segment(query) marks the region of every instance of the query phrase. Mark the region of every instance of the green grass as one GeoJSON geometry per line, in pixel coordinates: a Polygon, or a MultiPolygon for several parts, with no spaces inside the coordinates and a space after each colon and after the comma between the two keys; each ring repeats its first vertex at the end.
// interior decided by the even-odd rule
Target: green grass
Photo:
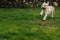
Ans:
{"type": "Polygon", "coordinates": [[[46,21],[42,21],[42,19],[43,17],[39,15],[41,9],[39,8],[29,8],[25,9],[17,8],[0,8],[0,40],[60,40],[60,7],[56,7],[56,12],[54,14],[54,18],[52,19],[49,15],[46,21]]]}

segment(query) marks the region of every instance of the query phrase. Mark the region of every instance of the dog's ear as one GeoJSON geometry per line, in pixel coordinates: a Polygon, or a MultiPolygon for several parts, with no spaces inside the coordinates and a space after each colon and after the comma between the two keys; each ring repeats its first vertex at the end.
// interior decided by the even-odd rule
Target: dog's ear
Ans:
{"type": "Polygon", "coordinates": [[[45,1],[42,3],[47,3],[45,1]]]}
{"type": "Polygon", "coordinates": [[[45,3],[44,1],[41,6],[41,9],[45,3]]]}
{"type": "Polygon", "coordinates": [[[49,2],[46,3],[49,5],[49,2]]]}

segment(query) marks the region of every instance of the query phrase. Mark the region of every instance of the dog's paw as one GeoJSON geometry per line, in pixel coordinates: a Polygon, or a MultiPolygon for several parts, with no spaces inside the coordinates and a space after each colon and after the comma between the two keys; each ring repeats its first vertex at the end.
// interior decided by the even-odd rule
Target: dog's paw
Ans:
{"type": "Polygon", "coordinates": [[[46,19],[43,19],[43,21],[46,21],[46,19]]]}
{"type": "Polygon", "coordinates": [[[43,20],[41,21],[45,21],[47,20],[43,20]]]}
{"type": "Polygon", "coordinates": [[[42,14],[39,15],[42,16],[42,14]]]}
{"type": "Polygon", "coordinates": [[[50,17],[53,18],[53,16],[50,17]]]}

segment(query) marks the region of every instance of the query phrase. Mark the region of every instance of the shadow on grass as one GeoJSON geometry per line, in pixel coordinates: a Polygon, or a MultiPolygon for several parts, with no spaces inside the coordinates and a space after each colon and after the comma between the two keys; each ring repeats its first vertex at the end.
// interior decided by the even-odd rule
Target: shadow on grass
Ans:
{"type": "Polygon", "coordinates": [[[35,32],[26,32],[24,31],[23,35],[28,37],[31,38],[38,38],[40,40],[40,39],[43,40],[52,40],[52,37],[49,36],[41,30],[39,30],[35,32]]]}
{"type": "Polygon", "coordinates": [[[7,35],[1,34],[0,35],[0,39],[10,39],[11,37],[7,35]]]}
{"type": "Polygon", "coordinates": [[[15,32],[7,32],[9,33],[1,34],[0,35],[0,39],[8,39],[6,40],[11,39],[13,39],[11,38],[17,35],[19,35],[15,32]]]}

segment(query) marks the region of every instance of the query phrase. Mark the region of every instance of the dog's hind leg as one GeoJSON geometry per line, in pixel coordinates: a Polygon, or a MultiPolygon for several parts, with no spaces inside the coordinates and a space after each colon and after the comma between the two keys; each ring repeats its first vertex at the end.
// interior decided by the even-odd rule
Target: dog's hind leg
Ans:
{"type": "Polygon", "coordinates": [[[51,12],[51,17],[53,18],[54,15],[53,15],[55,11],[54,7],[53,10],[51,12]]]}
{"type": "Polygon", "coordinates": [[[53,12],[52,10],[51,16],[53,19],[53,12]]]}
{"type": "Polygon", "coordinates": [[[55,11],[54,9],[51,13],[51,15],[52,19],[54,15],[53,15],[55,11]]]}

